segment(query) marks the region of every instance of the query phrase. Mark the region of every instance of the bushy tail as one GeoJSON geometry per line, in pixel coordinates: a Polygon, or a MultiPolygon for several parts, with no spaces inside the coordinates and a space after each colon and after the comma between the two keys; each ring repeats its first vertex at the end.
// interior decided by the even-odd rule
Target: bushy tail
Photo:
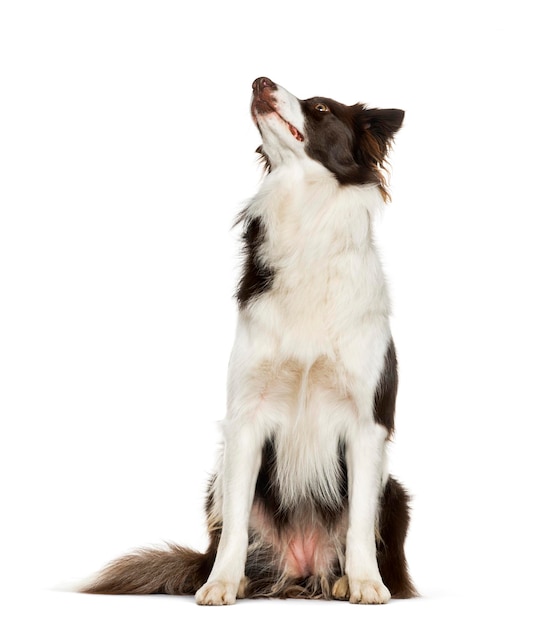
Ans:
{"type": "Polygon", "coordinates": [[[215,550],[210,549],[207,553],[201,553],[169,543],[166,549],[143,549],[120,558],[108,565],[93,582],[81,589],[83,593],[106,594],[164,594],[179,595],[194,594],[207,580],[215,558],[215,550]]]}
{"type": "Polygon", "coordinates": [[[404,550],[404,543],[407,533],[410,519],[409,502],[409,496],[400,483],[390,476],[382,495],[379,522],[379,537],[377,545],[377,554],[379,569],[384,583],[388,588],[394,598],[411,598],[419,595],[410,577],[404,550]]]}

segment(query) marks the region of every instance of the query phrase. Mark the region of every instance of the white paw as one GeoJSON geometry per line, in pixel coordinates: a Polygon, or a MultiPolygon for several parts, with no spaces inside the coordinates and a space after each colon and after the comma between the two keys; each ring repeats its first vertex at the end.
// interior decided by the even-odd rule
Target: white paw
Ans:
{"type": "Polygon", "coordinates": [[[381,581],[373,580],[349,580],[350,593],[349,598],[350,603],[359,604],[385,604],[390,600],[391,596],[390,592],[381,581]]]}
{"type": "Polygon", "coordinates": [[[215,606],[234,604],[236,600],[238,587],[235,583],[230,583],[216,580],[214,581],[205,583],[196,593],[195,598],[197,604],[215,606]]]}
{"type": "Polygon", "coordinates": [[[332,593],[335,598],[344,600],[348,599],[350,603],[359,604],[385,604],[390,600],[391,594],[385,585],[379,580],[362,580],[354,579],[350,580],[347,576],[343,576],[335,582],[332,593]]]}

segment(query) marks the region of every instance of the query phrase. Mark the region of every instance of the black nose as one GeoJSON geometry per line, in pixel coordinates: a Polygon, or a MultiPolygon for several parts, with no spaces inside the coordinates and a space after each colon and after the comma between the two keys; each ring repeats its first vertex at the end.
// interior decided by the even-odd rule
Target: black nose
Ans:
{"type": "Polygon", "coordinates": [[[253,82],[252,87],[253,90],[258,93],[264,90],[265,88],[274,89],[276,88],[276,84],[268,78],[264,77],[259,77],[253,82]]]}

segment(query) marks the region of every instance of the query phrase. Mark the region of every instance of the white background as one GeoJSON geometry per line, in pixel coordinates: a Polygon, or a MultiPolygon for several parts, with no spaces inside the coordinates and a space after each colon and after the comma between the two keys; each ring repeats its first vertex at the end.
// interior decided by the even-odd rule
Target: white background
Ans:
{"type": "Polygon", "coordinates": [[[553,304],[552,151],[553,140],[552,37],[547,2],[479,1],[204,2],[24,2],[0,4],[0,250],[1,572],[2,610],[17,609],[5,624],[207,624],[233,617],[275,623],[297,618],[392,624],[421,619],[429,624],[486,623],[520,615],[533,624],[551,623],[552,541],[553,304]],[[424,598],[380,607],[304,601],[245,601],[227,609],[206,609],[185,598],[105,598],[58,591],[131,548],[169,540],[204,548],[203,496],[219,440],[217,421],[224,417],[226,368],[235,322],[234,288],[240,263],[233,217],[261,180],[254,150],[260,141],[249,116],[250,84],[259,74],[268,76],[302,98],[320,95],[408,111],[391,159],[393,200],[377,229],[391,287],[401,380],[392,468],[413,494],[413,522],[407,546],[412,573],[424,598]]]}

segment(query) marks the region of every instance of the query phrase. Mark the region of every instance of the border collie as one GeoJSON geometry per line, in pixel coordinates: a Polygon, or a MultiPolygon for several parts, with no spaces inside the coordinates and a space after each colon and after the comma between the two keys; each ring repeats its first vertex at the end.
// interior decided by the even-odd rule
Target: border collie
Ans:
{"type": "Polygon", "coordinates": [[[251,113],[264,142],[258,150],[268,170],[258,192],[240,215],[246,257],[237,293],[239,311],[236,338],[230,361],[224,443],[219,466],[210,483],[206,504],[210,544],[205,554],[177,546],[139,551],[114,561],[83,592],[117,594],[194,594],[199,605],[227,605],[242,597],[288,597],[348,599],[351,603],[376,604],[417,595],[405,564],[404,543],[409,521],[408,494],[387,471],[386,446],[393,433],[397,382],[396,355],[389,324],[389,300],[385,278],[373,240],[373,219],[388,198],[384,164],[394,136],[405,117],[402,110],[368,108],[360,103],[350,106],[322,97],[300,100],[266,77],[254,80],[251,113]]]}

